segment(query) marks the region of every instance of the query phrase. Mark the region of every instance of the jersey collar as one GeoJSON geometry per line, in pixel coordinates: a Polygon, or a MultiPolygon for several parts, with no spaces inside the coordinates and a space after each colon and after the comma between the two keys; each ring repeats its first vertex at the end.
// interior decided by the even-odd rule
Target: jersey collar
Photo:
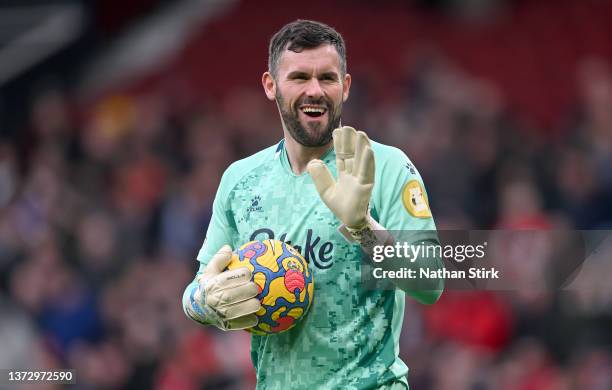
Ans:
{"type": "MultiPolygon", "coordinates": [[[[295,174],[292,169],[289,161],[287,151],[285,145],[285,139],[283,138],[279,143],[276,149],[274,157],[275,160],[279,160],[285,171],[291,175],[297,177],[301,177],[307,174],[307,171],[299,175],[295,174]]],[[[325,152],[321,157],[321,160],[325,162],[325,164],[329,165],[333,163],[335,158],[335,152],[333,146],[325,152]]]]}

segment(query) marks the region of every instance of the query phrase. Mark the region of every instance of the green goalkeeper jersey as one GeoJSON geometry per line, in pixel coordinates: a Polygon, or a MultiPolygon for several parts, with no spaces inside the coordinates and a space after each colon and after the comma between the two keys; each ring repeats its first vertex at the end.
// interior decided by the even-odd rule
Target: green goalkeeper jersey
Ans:
{"type": "MultiPolygon", "coordinates": [[[[269,336],[252,336],[251,354],[257,375],[257,387],[263,389],[365,389],[396,386],[406,382],[408,368],[399,357],[399,339],[404,315],[405,293],[400,290],[366,290],[361,287],[361,251],[359,245],[347,241],[337,230],[341,223],[321,200],[309,174],[296,175],[291,168],[283,142],[232,164],[223,175],[213,206],[213,214],[204,243],[197,257],[201,273],[210,259],[226,243],[234,249],[252,240],[276,239],[290,243],[305,257],[314,273],[314,297],[309,313],[293,328],[283,333],[269,336]]],[[[399,149],[372,141],[376,167],[375,180],[370,206],[372,217],[388,230],[431,230],[431,239],[437,239],[434,225],[421,177],[405,154],[399,149]]],[[[321,157],[335,177],[337,171],[333,147],[321,157]]]]}

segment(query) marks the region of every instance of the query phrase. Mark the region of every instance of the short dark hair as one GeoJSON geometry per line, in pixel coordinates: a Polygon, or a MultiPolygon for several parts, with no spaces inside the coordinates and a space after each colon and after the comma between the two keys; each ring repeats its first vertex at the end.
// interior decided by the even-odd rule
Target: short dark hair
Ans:
{"type": "Polygon", "coordinates": [[[333,28],[325,24],[316,21],[299,19],[284,26],[273,36],[270,42],[269,49],[268,68],[273,77],[276,77],[277,70],[281,55],[285,49],[298,53],[305,49],[318,47],[323,44],[330,44],[335,48],[339,55],[342,75],[346,74],[346,50],[344,41],[341,35],[333,28]]]}

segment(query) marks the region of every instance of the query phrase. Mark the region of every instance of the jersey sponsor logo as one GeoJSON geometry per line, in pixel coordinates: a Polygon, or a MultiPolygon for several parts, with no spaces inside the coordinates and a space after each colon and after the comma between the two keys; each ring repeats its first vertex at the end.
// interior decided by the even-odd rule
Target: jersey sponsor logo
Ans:
{"type": "Polygon", "coordinates": [[[425,197],[423,188],[418,180],[410,180],[404,187],[402,194],[402,201],[405,208],[412,216],[419,218],[430,218],[432,215],[426,198],[425,197]]]}
{"type": "MultiPolygon", "coordinates": [[[[287,240],[287,233],[281,234],[278,239],[289,244],[302,254],[308,263],[314,263],[317,268],[322,269],[326,269],[331,267],[333,263],[333,259],[332,255],[333,251],[333,243],[329,241],[322,241],[321,237],[314,235],[314,231],[312,229],[308,229],[306,233],[306,241],[301,245],[292,243],[291,240],[287,240]]],[[[271,239],[275,239],[275,235],[274,231],[268,228],[262,228],[254,231],[248,241],[271,239]]]]}

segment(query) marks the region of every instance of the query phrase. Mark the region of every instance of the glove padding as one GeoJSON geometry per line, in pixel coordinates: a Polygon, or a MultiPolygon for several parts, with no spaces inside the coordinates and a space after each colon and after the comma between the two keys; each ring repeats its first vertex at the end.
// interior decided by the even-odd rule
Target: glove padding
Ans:
{"type": "Polygon", "coordinates": [[[200,277],[198,290],[196,294],[196,300],[206,314],[206,321],[211,324],[223,330],[238,330],[253,327],[259,322],[255,314],[261,307],[261,303],[256,297],[259,293],[259,288],[251,279],[251,271],[245,267],[229,270],[225,270],[231,261],[232,251],[230,246],[224,245],[211,260],[200,277]]]}
{"type": "Polygon", "coordinates": [[[351,127],[346,126],[333,130],[333,141],[336,154],[336,163],[338,178],[337,183],[325,163],[318,159],[311,160],[307,166],[308,171],[322,200],[327,206],[348,229],[361,229],[367,225],[368,208],[374,183],[375,169],[374,157],[369,140],[366,134],[351,127]]]}

